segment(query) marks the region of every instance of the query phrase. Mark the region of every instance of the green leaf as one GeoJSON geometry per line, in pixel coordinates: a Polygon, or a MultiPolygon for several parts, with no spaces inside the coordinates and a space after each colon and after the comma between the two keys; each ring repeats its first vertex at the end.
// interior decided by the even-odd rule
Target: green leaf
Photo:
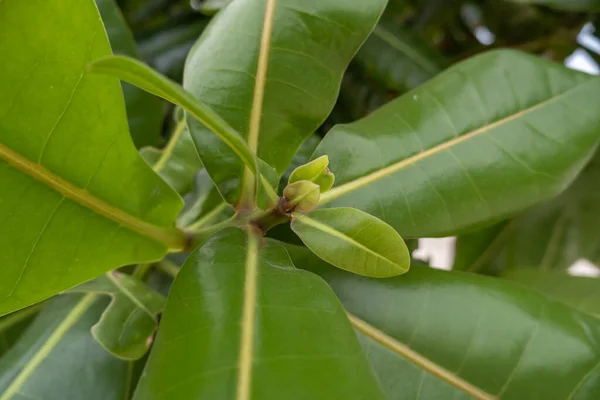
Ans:
{"type": "Polygon", "coordinates": [[[95,295],[69,295],[58,297],[50,301],[14,347],[0,360],[0,400],[22,400],[26,399],[47,400],[78,400],[82,399],[99,400],[128,398],[130,363],[119,360],[107,352],[95,341],[90,333],[90,328],[98,319],[106,306],[106,301],[98,301],[95,295]]]}
{"type": "Polygon", "coordinates": [[[18,311],[6,316],[0,318],[0,357],[16,342],[23,332],[29,325],[31,321],[40,310],[43,303],[39,303],[35,305],[18,311]]]}
{"type": "Polygon", "coordinates": [[[504,50],[485,53],[454,66],[413,91],[395,100],[363,119],[351,124],[334,127],[318,147],[312,158],[327,154],[330,160],[330,168],[336,177],[337,186],[321,196],[321,203],[329,207],[353,206],[384,220],[406,237],[446,236],[498,221],[518,211],[554,196],[565,188],[591,157],[599,140],[600,114],[595,111],[600,104],[600,79],[519,52],[504,50]]]}
{"type": "Polygon", "coordinates": [[[135,398],[144,400],[163,399],[193,400],[202,399],[303,399],[340,399],[349,398],[382,399],[382,395],[339,303],[325,283],[313,274],[295,269],[282,246],[269,246],[258,251],[258,239],[251,236],[247,239],[242,230],[230,229],[215,236],[192,254],[180,271],[172,287],[159,332],[144,374],[137,389],[135,398]]]}
{"type": "MultiPolygon", "coordinates": [[[[130,132],[136,146],[140,147],[157,144],[162,130],[163,114],[163,105],[162,101],[138,88],[123,82],[122,87],[126,104],[130,132]]],[[[96,0],[97,5],[110,41],[112,50],[116,54],[122,54],[135,58],[139,58],[135,40],[115,0],[96,0]]]]}
{"type": "Polygon", "coordinates": [[[560,271],[542,271],[532,268],[526,268],[511,271],[501,276],[503,278],[518,282],[542,292],[567,304],[574,308],[592,315],[596,317],[600,317],[600,279],[592,278],[570,276],[566,272],[560,271]]]}
{"type": "MultiPolygon", "coordinates": [[[[259,157],[274,168],[280,176],[285,171],[303,140],[312,134],[330,113],[338,94],[342,75],[350,60],[373,28],[385,5],[385,0],[349,2],[345,0],[296,0],[278,1],[274,12],[265,17],[266,4],[272,4],[263,0],[233,1],[213,19],[189,54],[184,75],[184,87],[212,107],[233,127],[256,143],[259,157]],[[271,50],[263,58],[263,68],[257,69],[257,56],[261,48],[261,42],[265,42],[271,50]],[[272,24],[272,34],[261,39],[264,21],[272,24]],[[255,102],[255,87],[257,92],[264,101],[255,102]],[[254,125],[251,124],[251,115],[254,111],[254,125]],[[249,135],[251,129],[261,133],[249,135]]],[[[188,118],[191,133],[204,164],[227,201],[233,204],[239,199],[244,167],[229,149],[213,137],[205,126],[192,118],[188,118]]]]}
{"type": "Polygon", "coordinates": [[[577,179],[562,195],[547,203],[538,206],[509,221],[489,227],[483,230],[459,236],[454,269],[474,271],[490,271],[496,273],[511,269],[523,267],[536,267],[542,269],[555,269],[566,270],[579,258],[586,258],[593,262],[600,262],[600,239],[597,234],[600,223],[600,188],[597,184],[600,178],[600,153],[597,154],[577,179]]]}
{"type": "Polygon", "coordinates": [[[122,56],[110,56],[95,60],[88,68],[91,72],[110,75],[135,85],[155,95],[165,99],[189,112],[194,118],[205,123],[210,130],[212,135],[216,135],[229,149],[235,153],[236,157],[254,173],[258,171],[256,159],[254,155],[238,132],[234,129],[209,107],[195,98],[174,82],[154,71],[149,67],[134,59],[122,56]]]}
{"type": "Polygon", "coordinates": [[[600,321],[530,289],[499,279],[458,272],[450,272],[415,266],[404,276],[380,280],[344,273],[324,263],[303,248],[287,246],[296,265],[321,275],[335,291],[347,311],[384,390],[390,399],[432,398],[445,399],[495,399],[592,399],[600,396],[600,321]]]}
{"type": "Polygon", "coordinates": [[[408,271],[410,264],[410,254],[403,240],[395,230],[380,220],[359,210],[348,208],[316,210],[306,215],[298,213],[293,213],[292,228],[308,248],[321,258],[337,267],[357,274],[380,278],[399,275],[408,271]]]}
{"type": "Polygon", "coordinates": [[[304,140],[295,155],[287,169],[282,176],[280,180],[279,187],[281,193],[287,184],[292,172],[298,167],[307,163],[310,159],[310,157],[322,139],[318,135],[314,134],[304,140]]]}
{"type": "Polygon", "coordinates": [[[158,150],[153,148],[145,148],[140,151],[142,156],[154,170],[178,192],[183,195],[189,193],[192,189],[194,182],[194,176],[199,169],[203,167],[196,150],[186,125],[185,121],[181,121],[175,128],[166,147],[162,150],[158,150]]]}
{"type": "Polygon", "coordinates": [[[185,197],[186,205],[178,220],[178,225],[182,227],[188,227],[192,229],[196,229],[225,220],[233,215],[233,210],[223,199],[205,169],[201,169],[195,176],[194,190],[185,197]]]}
{"type": "Polygon", "coordinates": [[[389,88],[404,92],[415,88],[440,73],[448,64],[436,51],[428,47],[426,43],[411,30],[393,21],[382,20],[374,30],[372,34],[357,54],[356,60],[369,74],[389,88]]]}
{"type": "Polygon", "coordinates": [[[600,0],[509,0],[516,3],[532,4],[536,4],[564,10],[573,11],[586,11],[591,10],[596,11],[600,10],[600,0]]]}
{"type": "Polygon", "coordinates": [[[206,15],[213,15],[226,6],[226,5],[233,0],[192,0],[191,2],[194,9],[206,15]]]}
{"type": "Polygon", "coordinates": [[[118,272],[110,272],[100,277],[71,289],[70,292],[79,292],[109,295],[112,300],[97,324],[93,326],[91,331],[93,336],[99,344],[116,357],[126,360],[135,360],[141,358],[148,350],[152,342],[158,323],[157,315],[163,310],[166,299],[139,280],[118,272]]]}
{"type": "Polygon", "coordinates": [[[183,249],[186,235],[172,227],[182,205],[181,198],[147,166],[135,149],[128,131],[121,88],[115,79],[88,74],[86,67],[91,60],[111,53],[94,1],[79,1],[72,4],[59,0],[35,1],[3,0],[0,9],[0,54],[12,61],[0,63],[0,219],[1,276],[0,283],[0,315],[22,308],[123,265],[160,259],[170,249],[183,249]]]}

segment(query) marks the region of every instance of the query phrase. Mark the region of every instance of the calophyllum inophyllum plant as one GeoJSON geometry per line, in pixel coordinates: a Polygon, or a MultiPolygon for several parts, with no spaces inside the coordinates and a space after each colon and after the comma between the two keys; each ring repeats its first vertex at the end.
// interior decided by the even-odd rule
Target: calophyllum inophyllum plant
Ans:
{"type": "Polygon", "coordinates": [[[188,55],[182,87],[131,57],[114,55],[94,0],[0,0],[0,315],[0,334],[38,315],[0,360],[0,400],[35,399],[321,399],[596,398],[600,393],[600,323],[595,317],[527,288],[494,278],[413,266],[404,238],[465,234],[498,222],[560,193],[574,180],[593,155],[600,139],[600,83],[596,78],[522,52],[504,50],[488,52],[456,64],[424,84],[357,121],[333,127],[309,158],[293,157],[329,114],[337,98],[343,73],[380,18],[387,1],[303,0],[234,0],[214,17],[188,55]],[[131,138],[119,79],[178,105],[177,124],[165,151],[136,150],[131,138]],[[155,267],[177,276],[166,298],[147,285],[147,272],[155,267]],[[265,237],[288,223],[303,246],[265,237]],[[173,262],[187,258],[180,270],[173,262]]]}

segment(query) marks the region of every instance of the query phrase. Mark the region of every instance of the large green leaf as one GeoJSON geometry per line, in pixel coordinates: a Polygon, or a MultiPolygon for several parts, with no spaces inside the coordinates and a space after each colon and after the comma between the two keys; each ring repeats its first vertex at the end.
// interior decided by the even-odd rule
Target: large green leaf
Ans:
{"type": "Polygon", "coordinates": [[[472,397],[480,399],[594,399],[600,397],[600,321],[530,289],[499,279],[458,272],[450,272],[415,266],[405,275],[384,280],[367,278],[342,272],[326,264],[301,247],[290,248],[290,253],[296,265],[317,273],[329,283],[345,307],[389,399],[467,399],[472,397]]]}
{"type": "Polygon", "coordinates": [[[147,351],[151,345],[158,325],[158,315],[162,312],[166,299],[142,282],[130,276],[117,272],[110,272],[96,279],[82,284],[70,290],[70,292],[81,292],[107,295],[111,297],[111,302],[102,315],[98,322],[92,328],[92,335],[107,351],[119,358],[127,360],[135,360],[141,358],[147,351]]]}
{"type": "Polygon", "coordinates": [[[258,238],[248,237],[240,230],[230,229],[214,237],[191,255],[182,268],[172,286],[160,329],[145,372],[134,397],[141,400],[166,399],[190,400],[209,399],[287,399],[381,399],[382,395],[339,303],[324,281],[309,272],[295,269],[283,247],[269,246],[259,251],[258,238]]]}
{"type": "Polygon", "coordinates": [[[403,240],[394,229],[380,220],[359,210],[351,208],[336,208],[330,209],[317,210],[305,215],[294,213],[291,227],[309,249],[321,258],[339,268],[361,275],[381,278],[399,275],[408,271],[410,263],[410,254],[403,240]]]}
{"type": "Polygon", "coordinates": [[[95,295],[65,295],[51,300],[14,347],[0,360],[0,400],[79,400],[83,399],[98,400],[127,399],[130,385],[129,363],[117,359],[107,352],[95,341],[90,333],[91,326],[96,323],[106,305],[107,301],[99,301],[95,295]]]}
{"type": "Polygon", "coordinates": [[[0,7],[0,54],[11,61],[0,63],[0,219],[0,264],[2,268],[0,283],[0,315],[21,308],[122,265],[159,259],[170,249],[181,249],[185,243],[184,235],[172,227],[182,205],[180,197],[150,169],[137,153],[129,135],[121,91],[117,80],[89,74],[85,68],[91,60],[111,53],[95,4],[92,0],[67,3],[61,0],[3,0],[0,7]]]}
{"type": "Polygon", "coordinates": [[[600,0],[509,0],[516,3],[537,4],[564,10],[575,11],[600,10],[600,0]]]}
{"type": "Polygon", "coordinates": [[[408,28],[389,20],[382,20],[374,30],[372,34],[357,54],[356,61],[372,76],[390,88],[403,92],[415,88],[438,74],[447,66],[447,62],[434,50],[429,48],[426,43],[408,28]]]}
{"type": "MultiPolygon", "coordinates": [[[[163,105],[162,101],[138,88],[123,82],[122,87],[126,105],[130,132],[136,146],[140,147],[157,144],[162,130],[163,114],[163,105]]],[[[115,0],[96,0],[97,5],[109,38],[112,50],[116,54],[121,54],[136,58],[139,58],[135,40],[125,21],[121,12],[115,0]]]]}
{"type": "Polygon", "coordinates": [[[167,145],[164,149],[160,150],[153,148],[144,148],[139,152],[142,156],[153,168],[164,179],[176,190],[183,195],[189,193],[192,189],[196,172],[203,166],[196,151],[184,120],[176,125],[167,145]]]}
{"type": "Polygon", "coordinates": [[[535,268],[525,268],[510,271],[502,276],[503,278],[518,282],[526,285],[555,298],[579,310],[586,312],[600,318],[600,279],[596,278],[592,278],[571,276],[562,271],[541,271],[535,268]]]}
{"type": "Polygon", "coordinates": [[[595,112],[600,104],[600,80],[595,78],[520,52],[504,50],[485,53],[454,66],[413,91],[392,102],[358,122],[333,128],[321,143],[313,156],[329,155],[330,168],[336,177],[337,186],[321,196],[321,202],[328,207],[350,206],[359,208],[386,221],[404,236],[413,237],[444,236],[496,221],[557,194],[569,184],[592,155],[600,138],[600,113],[595,112]]]}
{"type": "Polygon", "coordinates": [[[586,258],[593,262],[600,263],[600,238],[597,233],[600,222],[600,154],[597,154],[575,181],[562,195],[551,201],[538,206],[511,220],[478,231],[458,237],[454,269],[500,273],[505,270],[523,267],[535,267],[541,269],[568,269],[577,259],[586,258]]]}
{"type": "MultiPolygon", "coordinates": [[[[303,140],[313,133],[330,112],[337,97],[342,76],[350,60],[373,28],[385,5],[385,0],[349,2],[345,0],[278,0],[274,13],[265,14],[267,1],[262,0],[233,1],[213,19],[189,54],[184,75],[184,87],[216,110],[228,123],[255,143],[259,157],[274,168],[279,175],[283,173],[303,140]],[[261,47],[262,26],[265,20],[272,23],[272,34],[265,37],[269,53],[264,53],[262,68],[257,69],[257,55],[261,47]],[[264,101],[255,101],[255,90],[262,95],[264,101]],[[255,125],[250,124],[253,111],[255,125]]],[[[245,167],[226,146],[199,122],[190,117],[188,121],[192,135],[204,164],[227,201],[235,205],[239,197],[245,167]]]]}

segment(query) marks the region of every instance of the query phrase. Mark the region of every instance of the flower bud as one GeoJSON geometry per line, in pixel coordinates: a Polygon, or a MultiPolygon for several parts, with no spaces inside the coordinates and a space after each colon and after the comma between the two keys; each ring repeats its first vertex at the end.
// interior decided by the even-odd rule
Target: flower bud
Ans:
{"type": "Polygon", "coordinates": [[[309,211],[315,208],[319,202],[320,194],[320,186],[310,181],[302,180],[293,183],[289,185],[284,189],[283,194],[287,202],[288,211],[293,210],[309,211]]]}

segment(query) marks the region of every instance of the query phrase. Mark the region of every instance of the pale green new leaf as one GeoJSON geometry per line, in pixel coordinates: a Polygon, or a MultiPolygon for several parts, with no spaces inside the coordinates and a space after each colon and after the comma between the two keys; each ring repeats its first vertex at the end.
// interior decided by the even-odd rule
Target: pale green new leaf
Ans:
{"type": "Polygon", "coordinates": [[[501,220],[523,209],[554,196],[568,186],[592,155],[600,139],[600,79],[520,52],[503,50],[485,53],[455,65],[416,89],[395,100],[355,123],[333,127],[317,149],[312,158],[327,154],[330,160],[330,169],[335,174],[337,186],[321,196],[321,204],[327,207],[353,206],[367,212],[387,222],[405,237],[446,236],[501,220]]]}
{"type": "Polygon", "coordinates": [[[309,249],[322,259],[339,268],[361,275],[381,278],[399,275],[408,271],[410,264],[410,254],[402,238],[394,229],[382,221],[357,209],[349,208],[335,208],[312,211],[307,215],[294,212],[291,227],[309,249]]]}
{"type": "Polygon", "coordinates": [[[156,341],[135,395],[137,400],[174,399],[180,400],[219,399],[301,400],[312,399],[384,399],[342,308],[326,283],[313,274],[294,268],[283,246],[269,246],[259,250],[259,238],[247,237],[241,230],[230,229],[215,236],[193,253],[183,266],[172,287],[156,341]]]}
{"type": "Polygon", "coordinates": [[[594,399],[600,397],[600,320],[574,309],[538,292],[504,280],[459,272],[442,271],[416,265],[404,276],[380,280],[345,273],[326,264],[303,248],[286,246],[297,266],[319,274],[329,283],[350,315],[350,319],[389,399],[525,399],[594,399]]]}
{"type": "MultiPolygon", "coordinates": [[[[126,105],[129,127],[133,140],[137,147],[156,145],[159,140],[162,128],[163,116],[163,102],[155,97],[134,86],[123,82],[122,87],[126,105]]],[[[107,32],[113,53],[127,55],[134,58],[139,58],[136,42],[115,0],[95,0],[107,32]]]]}
{"type": "Polygon", "coordinates": [[[7,400],[100,400],[125,399],[129,398],[130,374],[130,364],[114,357],[99,345],[91,335],[90,329],[100,317],[107,303],[95,295],[63,295],[50,301],[19,340],[0,361],[0,400],[7,400]]]}
{"type": "Polygon", "coordinates": [[[70,3],[59,0],[3,0],[0,6],[0,54],[9,61],[0,63],[0,242],[1,247],[0,315],[22,308],[123,265],[161,259],[169,249],[183,249],[186,237],[172,226],[182,206],[181,198],[139,157],[129,134],[121,89],[117,80],[88,73],[87,66],[90,61],[110,54],[110,47],[94,2],[90,0],[70,3]]]}
{"type": "MultiPolygon", "coordinates": [[[[216,15],[189,54],[184,72],[184,87],[215,110],[234,128],[249,139],[251,128],[261,134],[251,138],[252,146],[255,139],[258,156],[277,171],[278,176],[283,174],[303,140],[315,132],[330,112],[337,98],[343,73],[356,52],[374,27],[386,4],[385,0],[358,1],[336,0],[277,0],[273,12],[265,13],[272,0],[232,1],[216,15]],[[262,41],[266,46],[266,61],[260,71],[257,66],[262,41]],[[263,32],[264,23],[272,24],[272,32],[263,32]],[[264,101],[254,102],[257,94],[264,101]],[[253,111],[255,125],[250,124],[253,111]]],[[[245,167],[226,146],[211,135],[210,130],[192,117],[188,117],[189,126],[203,163],[226,200],[233,205],[238,201],[245,167]]]]}
{"type": "Polygon", "coordinates": [[[144,283],[130,276],[117,272],[110,272],[102,276],[71,289],[70,292],[81,292],[107,295],[111,297],[111,302],[102,315],[98,322],[91,329],[93,337],[108,351],[117,357],[126,360],[135,360],[141,358],[147,351],[152,343],[158,324],[158,314],[163,310],[166,299],[144,283]]]}

